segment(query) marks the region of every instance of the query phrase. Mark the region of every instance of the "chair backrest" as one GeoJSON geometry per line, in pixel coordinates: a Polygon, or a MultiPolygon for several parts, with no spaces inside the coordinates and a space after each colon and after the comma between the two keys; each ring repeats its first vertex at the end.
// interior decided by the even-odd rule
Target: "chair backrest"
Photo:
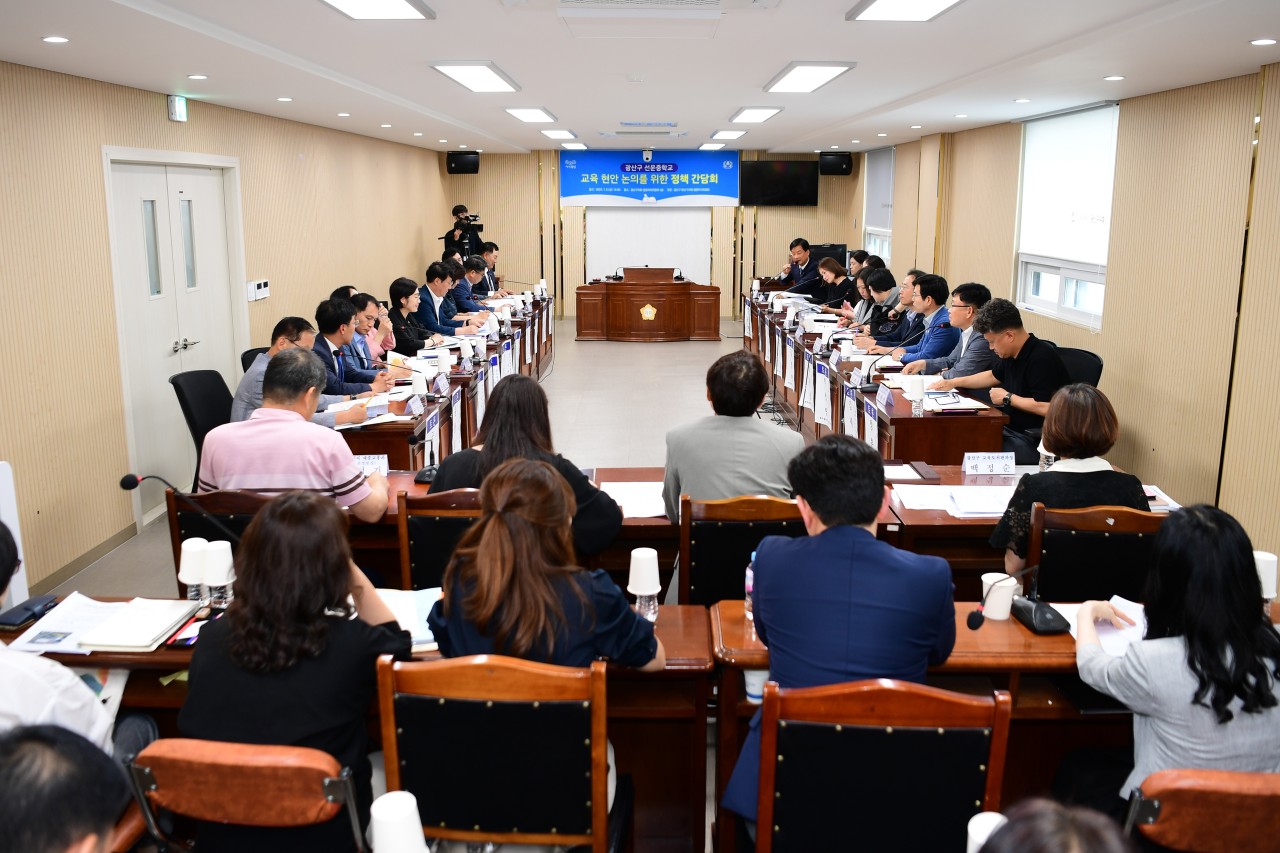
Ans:
{"type": "Polygon", "coordinates": [[[196,471],[198,475],[202,446],[206,435],[215,428],[229,422],[233,397],[221,374],[214,370],[195,370],[172,375],[169,380],[175,389],[179,404],[194,442],[197,454],[196,471]]]}
{"type": "Polygon", "coordinates": [[[247,350],[242,353],[240,357],[242,367],[242,371],[246,372],[256,359],[259,354],[266,353],[270,347],[256,347],[247,350]]]}
{"type": "Polygon", "coordinates": [[[1088,600],[1106,600],[1115,594],[1134,601],[1142,601],[1155,537],[1167,514],[1148,512],[1122,507],[1101,506],[1076,509],[1050,509],[1040,502],[1032,504],[1027,560],[1028,566],[1038,566],[1031,588],[1040,600],[1052,602],[1078,602],[1088,600]]]}
{"type": "MultiPolygon", "coordinates": [[[[210,521],[205,513],[214,518],[237,537],[241,536],[256,514],[271,498],[257,493],[231,490],[177,495],[170,489],[166,489],[166,502],[174,564],[175,576],[180,567],[181,545],[183,540],[193,538],[230,541],[233,553],[238,549],[238,538],[232,538],[210,521]],[[205,512],[198,512],[197,507],[205,512]]],[[[179,581],[180,593],[184,591],[179,581]]]]}
{"type": "Polygon", "coordinates": [[[606,850],[608,832],[605,664],[598,660],[588,669],[553,666],[508,657],[483,655],[428,662],[396,662],[386,655],[378,661],[378,685],[388,790],[406,790],[416,795],[426,835],[455,840],[558,845],[590,844],[596,853],[606,850]]]}
{"type": "Polygon", "coordinates": [[[467,488],[410,497],[403,490],[397,494],[398,512],[397,519],[401,568],[401,589],[426,589],[442,586],[444,572],[460,539],[480,516],[479,490],[467,488]]]}
{"type": "Polygon", "coordinates": [[[745,569],[762,538],[774,535],[797,537],[807,535],[795,501],[765,496],[744,496],[720,500],[696,501],[681,495],[681,529],[679,559],[679,603],[709,606],[721,600],[744,598],[745,569]]]}
{"type": "Polygon", "coordinates": [[[1083,383],[1096,387],[1100,379],[1104,364],[1102,358],[1093,352],[1087,350],[1058,346],[1056,349],[1066,368],[1072,383],[1083,383]]]}
{"type": "Polygon", "coordinates": [[[879,679],[813,688],[780,690],[775,682],[766,684],[762,722],[757,851],[806,851],[829,849],[832,838],[845,838],[849,849],[916,851],[964,849],[968,819],[982,810],[998,811],[1011,711],[1010,693],[997,690],[993,696],[973,696],[895,680],[879,679]]]}
{"type": "Polygon", "coordinates": [[[129,762],[130,781],[151,833],[158,839],[169,841],[154,817],[158,808],[203,821],[258,827],[301,827],[330,821],[346,806],[357,850],[366,850],[360,829],[351,770],[342,768],[332,756],[320,750],[302,747],[243,744],[177,738],[156,740],[129,762]]]}
{"type": "Polygon", "coordinates": [[[1141,835],[1165,848],[1198,853],[1270,853],[1280,845],[1280,774],[1239,772],[1216,770],[1171,769],[1153,773],[1132,793],[1125,828],[1130,833],[1135,825],[1141,835]]]}

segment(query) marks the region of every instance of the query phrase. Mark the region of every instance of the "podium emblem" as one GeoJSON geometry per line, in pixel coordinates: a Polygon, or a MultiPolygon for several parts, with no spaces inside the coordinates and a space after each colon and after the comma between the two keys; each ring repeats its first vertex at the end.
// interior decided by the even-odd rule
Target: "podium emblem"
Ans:
{"type": "Polygon", "coordinates": [[[643,320],[648,321],[653,321],[656,317],[656,308],[650,304],[646,304],[640,311],[640,314],[643,320]]]}

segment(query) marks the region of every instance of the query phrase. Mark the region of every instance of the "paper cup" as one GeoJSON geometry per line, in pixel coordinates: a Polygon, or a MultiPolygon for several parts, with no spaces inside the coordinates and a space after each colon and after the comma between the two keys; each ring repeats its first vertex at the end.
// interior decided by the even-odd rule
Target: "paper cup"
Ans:
{"type": "Polygon", "coordinates": [[[985,602],[983,613],[985,618],[1000,621],[1009,619],[1014,593],[1020,591],[1020,585],[1017,579],[1003,572],[992,572],[981,575],[982,590],[985,602]]]}
{"type": "Polygon", "coordinates": [[[846,340],[848,339],[840,341],[840,351],[842,358],[852,358],[854,354],[854,344],[852,340],[846,340]]]}
{"type": "Polygon", "coordinates": [[[1277,555],[1269,552],[1253,551],[1254,557],[1261,585],[1263,599],[1275,599],[1277,595],[1277,555]]]}
{"type": "Polygon", "coordinates": [[[424,395],[429,392],[427,376],[421,373],[414,373],[411,378],[411,388],[413,393],[417,395],[424,395]]]}
{"type": "Polygon", "coordinates": [[[211,587],[231,584],[234,580],[233,559],[230,541],[210,541],[204,551],[204,583],[211,587]]]}
{"type": "Polygon", "coordinates": [[[924,397],[924,377],[917,375],[907,376],[902,378],[902,383],[906,398],[912,400],[922,400],[924,397]]]}
{"type": "Polygon", "coordinates": [[[423,832],[420,815],[415,795],[406,791],[391,791],[380,796],[372,803],[368,833],[374,853],[424,853],[428,850],[423,832]]]}
{"type": "Polygon", "coordinates": [[[760,279],[753,279],[751,283],[751,291],[753,294],[758,292],[760,289],[760,279]]]}
{"type": "Polygon", "coordinates": [[[992,834],[1007,822],[1007,818],[999,812],[982,812],[971,817],[968,823],[966,853],[976,853],[986,842],[992,834]]]}
{"type": "Polygon", "coordinates": [[[204,575],[205,553],[209,543],[204,538],[194,537],[182,541],[178,577],[179,582],[189,586],[200,584],[204,582],[204,575]]]}
{"type": "Polygon", "coordinates": [[[746,699],[753,704],[762,704],[764,687],[769,677],[769,670],[743,670],[746,699]]]}
{"type": "Polygon", "coordinates": [[[659,575],[657,551],[652,548],[638,548],[632,550],[630,573],[627,591],[637,596],[646,595],[657,595],[661,589],[659,575]]]}
{"type": "Polygon", "coordinates": [[[460,356],[464,359],[471,359],[474,355],[474,348],[471,341],[464,338],[459,343],[460,356]]]}

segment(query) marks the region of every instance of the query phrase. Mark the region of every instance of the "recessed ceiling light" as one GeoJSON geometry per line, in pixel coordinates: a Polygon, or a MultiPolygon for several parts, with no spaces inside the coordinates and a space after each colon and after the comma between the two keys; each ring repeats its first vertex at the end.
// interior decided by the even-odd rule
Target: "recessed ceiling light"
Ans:
{"type": "Polygon", "coordinates": [[[543,130],[541,133],[551,139],[562,140],[568,140],[575,139],[576,135],[572,132],[567,130],[543,130]]]}
{"type": "Polygon", "coordinates": [[[193,75],[188,75],[187,79],[199,81],[208,79],[207,75],[199,74],[191,74],[193,75]]]}
{"type": "Polygon", "coordinates": [[[713,134],[712,139],[717,140],[735,140],[740,138],[746,134],[746,131],[732,130],[720,130],[713,134]]]}
{"type": "Polygon", "coordinates": [[[276,100],[283,103],[291,102],[294,100],[290,97],[278,97],[276,100]]]}
{"type": "Polygon", "coordinates": [[[1115,75],[1111,75],[1103,78],[1105,82],[1106,81],[1110,81],[1112,82],[1125,80],[1125,76],[1115,75]]]}
{"type": "Polygon", "coordinates": [[[446,143],[449,141],[446,139],[439,139],[438,142],[442,144],[446,143]]]}
{"type": "Polygon", "coordinates": [[[955,118],[959,119],[963,119],[968,117],[967,114],[955,114],[955,118]]]}
{"type": "Polygon", "coordinates": [[[42,39],[45,43],[54,44],[63,44],[69,42],[68,38],[60,36],[47,36],[42,39]]]}
{"type": "Polygon", "coordinates": [[[922,129],[922,125],[913,125],[909,127],[911,128],[909,129],[922,129]]]}
{"type": "Polygon", "coordinates": [[[465,62],[445,62],[432,65],[436,70],[454,80],[471,91],[478,93],[511,92],[519,91],[519,87],[490,61],[467,61],[465,62]]]}
{"type": "Polygon", "coordinates": [[[1271,38],[1260,38],[1250,41],[1251,45],[1258,46],[1270,46],[1276,44],[1278,40],[1271,38]]]}
{"type": "Polygon", "coordinates": [[[776,93],[808,93],[812,92],[854,67],[857,63],[843,62],[792,62],[770,81],[765,87],[765,92],[776,93]]]}
{"type": "Polygon", "coordinates": [[[709,142],[702,144],[699,148],[699,150],[710,151],[719,150],[725,147],[724,143],[709,142]]]}
{"type": "Polygon", "coordinates": [[[854,139],[850,141],[853,144],[860,144],[860,140],[856,139],[854,139]]]}
{"type": "Polygon", "coordinates": [[[534,123],[548,123],[555,122],[556,118],[547,111],[541,108],[508,108],[506,111],[514,117],[523,122],[534,123]]]}
{"type": "Polygon", "coordinates": [[[379,126],[384,129],[388,129],[392,127],[392,126],[393,125],[384,123],[379,126]]]}
{"type": "Polygon", "coordinates": [[[886,21],[927,22],[935,18],[961,0],[864,0],[852,8],[845,16],[845,20],[868,21],[886,21]]]}
{"type": "Polygon", "coordinates": [[[1014,103],[1024,104],[1026,103],[1030,103],[1032,99],[1024,98],[1017,98],[1019,99],[1014,99],[1014,103]]]}
{"type": "Polygon", "coordinates": [[[835,150],[839,148],[839,146],[837,145],[831,145],[830,148],[831,149],[835,150]]]}
{"type": "Polygon", "coordinates": [[[585,150],[588,148],[585,144],[578,142],[567,142],[562,144],[562,148],[569,150],[585,150]]]}
{"type": "Polygon", "coordinates": [[[814,149],[813,153],[821,153],[821,149],[814,149]]]}
{"type": "Polygon", "coordinates": [[[762,123],[780,112],[782,108],[762,107],[750,107],[739,110],[729,121],[733,123],[762,123]]]}
{"type": "Polygon", "coordinates": [[[413,135],[415,137],[422,137],[424,133],[420,132],[414,132],[413,135]]]}
{"type": "Polygon", "coordinates": [[[346,112],[339,112],[341,113],[337,113],[338,117],[350,117],[351,114],[346,112]]]}
{"type": "Polygon", "coordinates": [[[477,148],[478,149],[475,149],[477,153],[483,153],[483,150],[485,149],[481,149],[477,148]]]}
{"type": "Polygon", "coordinates": [[[877,133],[877,137],[887,137],[887,133],[877,133]]]}
{"type": "Polygon", "coordinates": [[[461,149],[463,149],[467,148],[467,145],[466,144],[460,144],[457,146],[461,149]]]}
{"type": "Polygon", "coordinates": [[[432,9],[418,0],[324,0],[327,4],[348,17],[357,20],[419,20],[426,19],[433,20],[437,17],[432,9]]]}

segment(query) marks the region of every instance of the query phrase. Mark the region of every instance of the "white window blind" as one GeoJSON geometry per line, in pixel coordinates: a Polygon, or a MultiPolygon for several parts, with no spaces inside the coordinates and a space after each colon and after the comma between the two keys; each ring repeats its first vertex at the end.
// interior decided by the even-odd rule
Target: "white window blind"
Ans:
{"type": "Polygon", "coordinates": [[[894,149],[890,147],[874,150],[867,153],[866,160],[867,175],[865,201],[864,227],[886,234],[890,233],[892,228],[894,160],[894,149]]]}

